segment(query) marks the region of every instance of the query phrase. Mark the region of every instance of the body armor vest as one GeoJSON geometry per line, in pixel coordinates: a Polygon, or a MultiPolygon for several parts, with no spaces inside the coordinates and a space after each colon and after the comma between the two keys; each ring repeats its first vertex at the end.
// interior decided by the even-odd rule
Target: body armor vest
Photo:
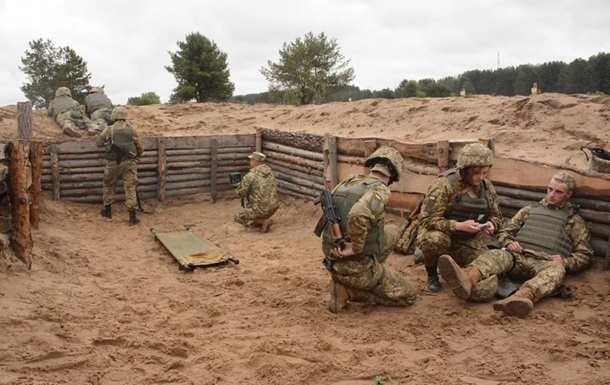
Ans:
{"type": "MultiPolygon", "coordinates": [[[[479,194],[477,198],[473,198],[466,195],[456,195],[452,210],[446,213],[445,218],[462,222],[472,219],[479,223],[485,223],[489,218],[491,210],[491,204],[488,198],[487,192],[488,190],[486,181],[484,179],[479,190],[479,194]]],[[[455,193],[459,185],[459,174],[457,169],[452,169],[440,175],[446,177],[455,193]]],[[[454,238],[459,239],[471,239],[478,235],[460,231],[456,231],[452,233],[454,238]]]]}
{"type": "MultiPolygon", "coordinates": [[[[347,218],[350,211],[353,206],[364,194],[370,187],[376,184],[381,184],[382,182],[374,178],[366,177],[359,184],[351,185],[340,185],[333,194],[333,200],[337,208],[340,218],[340,225],[343,236],[348,238],[347,225],[347,218]]],[[[377,256],[381,254],[385,245],[384,220],[382,219],[367,232],[361,256],[377,256]]],[[[325,241],[333,243],[332,237],[327,229],[324,233],[325,241]]]]}
{"type": "Polygon", "coordinates": [[[119,121],[111,127],[111,144],[107,151],[109,161],[110,160],[118,160],[116,159],[122,155],[117,152],[122,150],[128,158],[134,158],[136,153],[136,148],[133,139],[133,129],[131,125],[124,121],[119,121]]]}
{"type": "Polygon", "coordinates": [[[544,252],[550,255],[558,254],[565,258],[571,254],[573,247],[573,243],[566,231],[565,226],[574,210],[572,207],[565,207],[561,209],[553,209],[541,205],[533,207],[529,215],[523,226],[516,235],[516,239],[523,248],[544,252]]]}
{"type": "Polygon", "coordinates": [[[86,100],[86,104],[87,110],[89,114],[93,113],[96,109],[105,108],[112,109],[112,104],[109,98],[104,94],[98,93],[95,93],[87,95],[86,100]]]}
{"type": "Polygon", "coordinates": [[[54,118],[58,118],[56,117],[61,113],[65,111],[71,110],[72,108],[77,106],[73,99],[69,97],[62,97],[54,99],[53,104],[53,110],[54,118]]]}

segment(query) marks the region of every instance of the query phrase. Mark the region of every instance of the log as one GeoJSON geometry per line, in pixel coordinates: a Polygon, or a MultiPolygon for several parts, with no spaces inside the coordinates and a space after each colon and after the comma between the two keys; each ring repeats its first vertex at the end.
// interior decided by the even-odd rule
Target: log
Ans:
{"type": "MultiPolygon", "coordinates": [[[[610,213],[604,212],[595,211],[587,209],[580,209],[578,212],[586,221],[599,223],[610,224],[610,213]]],[[[502,196],[497,196],[504,215],[505,208],[509,208],[516,209],[515,213],[520,209],[535,202],[521,200],[502,196]]]]}
{"type": "Polygon", "coordinates": [[[302,186],[296,185],[286,182],[282,180],[278,180],[278,186],[280,186],[283,188],[306,195],[314,197],[316,197],[320,195],[320,190],[317,190],[302,186]]]}
{"type": "Polygon", "coordinates": [[[364,151],[363,158],[365,159],[367,158],[378,148],[377,139],[369,139],[364,141],[364,151]]]}
{"type": "Polygon", "coordinates": [[[337,144],[337,136],[330,136],[328,139],[328,170],[330,185],[329,187],[332,189],[339,183],[338,176],[338,172],[337,165],[338,161],[337,144]]]}
{"type": "Polygon", "coordinates": [[[324,137],[320,135],[291,132],[284,132],[279,130],[260,127],[255,127],[261,130],[263,137],[263,143],[267,141],[289,146],[293,146],[298,143],[300,149],[311,151],[318,153],[323,153],[323,147],[324,137]]]}
{"type": "Polygon", "coordinates": [[[304,174],[322,177],[323,176],[323,172],[322,168],[314,169],[294,164],[295,163],[290,163],[275,159],[271,159],[267,159],[267,164],[272,168],[277,166],[293,170],[304,174]]]}
{"type": "Polygon", "coordinates": [[[270,142],[265,142],[263,145],[263,149],[275,152],[307,159],[322,162],[323,160],[323,154],[319,153],[279,144],[270,142]]]}
{"type": "Polygon", "coordinates": [[[32,168],[31,170],[32,176],[32,182],[30,189],[32,200],[30,208],[30,224],[35,229],[39,229],[40,209],[40,200],[42,180],[42,161],[44,148],[44,144],[40,141],[30,141],[30,160],[32,168]]]}
{"type": "Polygon", "coordinates": [[[279,172],[275,174],[279,182],[279,180],[288,182],[298,186],[302,186],[306,187],[320,191],[324,189],[324,185],[303,179],[290,176],[279,172]]]}
{"type": "Polygon", "coordinates": [[[610,235],[608,239],[608,245],[607,243],[606,249],[604,261],[603,269],[606,270],[610,269],[610,235]]]}
{"type": "Polygon", "coordinates": [[[170,182],[169,179],[166,183],[166,189],[167,191],[185,188],[185,189],[194,188],[201,188],[201,192],[209,192],[210,180],[195,180],[176,182],[170,182]]]}
{"type": "MultiPolygon", "coordinates": [[[[100,188],[100,192],[96,194],[66,197],[64,200],[67,201],[81,203],[90,203],[99,204],[103,202],[102,193],[100,188]]],[[[151,192],[140,192],[141,199],[151,199],[156,197],[156,192],[155,191],[151,192]]],[[[120,194],[116,193],[115,198],[116,202],[124,202],[125,198],[124,194],[120,194]]]]}
{"type": "Polygon", "coordinates": [[[279,172],[283,174],[291,176],[305,180],[314,182],[320,185],[324,185],[324,178],[319,175],[313,175],[308,173],[304,173],[293,169],[282,166],[273,165],[272,169],[275,172],[279,172]]]}
{"type": "Polygon", "coordinates": [[[299,165],[315,169],[320,169],[322,166],[322,161],[318,162],[310,160],[297,157],[291,156],[281,153],[271,151],[267,151],[267,156],[273,159],[277,159],[285,162],[298,164],[299,165]]]}
{"type": "Polygon", "coordinates": [[[12,223],[11,225],[10,244],[17,258],[23,261],[26,267],[31,270],[32,260],[32,240],[30,222],[28,187],[27,183],[28,181],[27,169],[25,158],[24,142],[20,140],[17,142],[9,142],[6,149],[9,161],[8,168],[9,194],[10,198],[12,223]]]}
{"type": "Polygon", "coordinates": [[[166,176],[167,168],[166,147],[166,143],[165,138],[161,137],[157,139],[158,153],[158,170],[157,193],[157,199],[162,203],[166,203],[166,176]]]}
{"type": "Polygon", "coordinates": [[[303,199],[307,201],[313,201],[316,197],[291,191],[291,190],[286,189],[279,187],[278,188],[278,192],[283,195],[286,195],[301,199],[303,199]]]}
{"type": "Polygon", "coordinates": [[[30,100],[25,102],[17,102],[17,110],[18,132],[18,139],[29,141],[32,137],[32,104],[30,100]]]}
{"type": "Polygon", "coordinates": [[[209,156],[211,152],[212,151],[208,148],[194,148],[190,149],[170,149],[166,150],[166,156],[171,157],[171,156],[182,155],[205,155],[209,156]]]}
{"type": "Polygon", "coordinates": [[[260,152],[264,151],[263,150],[263,139],[262,130],[260,129],[256,129],[255,140],[255,151],[260,152]]]}
{"type": "Polygon", "coordinates": [[[437,142],[437,153],[438,159],[437,163],[438,167],[444,169],[449,167],[449,155],[450,149],[448,140],[442,140],[437,142]]]}
{"type": "MultiPolygon", "coordinates": [[[[509,197],[529,200],[533,202],[538,202],[546,196],[546,193],[526,190],[502,186],[494,186],[499,196],[502,195],[509,197]]],[[[610,202],[606,202],[588,198],[571,197],[571,202],[583,208],[600,211],[610,212],[610,202]]]]}
{"type": "Polygon", "coordinates": [[[60,185],[59,174],[58,155],[58,151],[57,146],[51,144],[50,150],[51,166],[53,182],[53,200],[60,200],[60,185]]]}
{"type": "Polygon", "coordinates": [[[218,140],[214,137],[211,142],[211,156],[210,161],[211,159],[210,182],[211,184],[210,189],[212,201],[216,204],[217,196],[217,190],[218,158],[217,160],[218,152],[218,140]]]}

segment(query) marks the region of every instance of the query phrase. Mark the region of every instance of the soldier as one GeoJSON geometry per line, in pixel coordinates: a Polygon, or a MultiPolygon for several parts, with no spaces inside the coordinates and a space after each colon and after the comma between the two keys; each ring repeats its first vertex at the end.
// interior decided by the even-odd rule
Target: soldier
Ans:
{"type": "Polygon", "coordinates": [[[390,147],[380,147],[365,160],[365,166],[370,168],[368,175],[355,175],[345,180],[335,187],[332,193],[335,204],[338,208],[342,233],[347,242],[342,250],[335,247],[335,243],[328,225],[324,228],[322,246],[325,257],[324,264],[331,274],[329,310],[335,314],[343,310],[349,301],[357,301],[386,306],[409,306],[415,302],[416,292],[409,282],[399,273],[383,266],[399,238],[399,229],[397,225],[384,223],[385,209],[391,194],[388,186],[399,179],[403,166],[403,158],[398,151],[390,147]]]}
{"type": "Polygon", "coordinates": [[[113,107],[112,102],[104,92],[104,87],[91,87],[90,94],[85,97],[85,111],[92,121],[95,121],[99,127],[104,128],[113,123],[110,117],[113,107]]]}
{"type": "Polygon", "coordinates": [[[104,176],[103,199],[104,208],[100,211],[101,215],[107,218],[112,218],[111,208],[114,201],[115,190],[118,178],[122,178],[125,194],[125,204],[129,212],[129,226],[137,225],[140,221],[136,217],[137,198],[136,193],[137,181],[137,171],[136,158],[142,155],[143,147],[137,132],[133,126],[126,121],[128,111],[123,107],[119,106],[114,108],[111,114],[111,119],[115,122],[112,126],[105,128],[95,141],[98,147],[107,146],[106,154],[107,160],[104,176]]]}
{"type": "Polygon", "coordinates": [[[250,170],[236,186],[236,192],[238,196],[242,197],[242,208],[234,217],[235,221],[245,226],[260,227],[262,233],[268,232],[273,220],[269,219],[276,212],[279,207],[279,203],[277,189],[277,181],[273,172],[270,167],[265,164],[266,159],[266,155],[260,152],[254,152],[247,157],[250,159],[250,170]]]}
{"type": "MultiPolygon", "coordinates": [[[[590,236],[583,219],[577,212],[577,207],[568,202],[575,188],[575,179],[567,172],[560,172],[552,177],[547,188],[547,195],[539,203],[527,206],[521,209],[498,234],[498,240],[504,247],[500,250],[489,250],[478,257],[463,269],[448,255],[444,255],[439,258],[439,268],[442,276],[457,297],[464,299],[470,298],[474,287],[479,286],[486,281],[494,282],[497,288],[497,276],[506,273],[510,276],[528,279],[515,293],[504,299],[494,303],[493,308],[512,316],[525,317],[533,308],[534,303],[556,291],[567,273],[578,273],[587,268],[592,262],[593,251],[589,243],[590,236]]],[[[492,299],[496,291],[491,289],[488,300],[492,299]]]]}
{"type": "Polygon", "coordinates": [[[456,167],[445,172],[431,185],[425,197],[419,217],[420,223],[416,244],[423,254],[428,279],[428,289],[433,292],[440,291],[442,287],[437,272],[438,258],[444,254],[451,254],[460,265],[467,265],[478,255],[488,250],[483,241],[482,233],[493,234],[503,225],[503,219],[495,190],[487,175],[493,163],[493,154],[490,149],[479,143],[467,144],[460,152],[456,167]]]}
{"type": "Polygon", "coordinates": [[[47,112],[48,116],[52,116],[66,135],[73,137],[81,137],[81,130],[87,130],[90,135],[95,135],[99,132],[99,128],[84,115],[77,101],[72,99],[70,90],[66,87],[60,87],[56,90],[55,97],[51,102],[47,112]]]}

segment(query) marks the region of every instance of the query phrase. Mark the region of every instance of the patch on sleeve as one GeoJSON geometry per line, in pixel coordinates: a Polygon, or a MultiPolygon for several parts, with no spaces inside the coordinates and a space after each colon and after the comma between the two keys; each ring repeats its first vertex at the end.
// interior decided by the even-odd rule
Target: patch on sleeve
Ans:
{"type": "Polygon", "coordinates": [[[382,206],[382,196],[378,193],[374,193],[370,201],[369,202],[369,208],[372,212],[377,213],[380,209],[382,206]]]}

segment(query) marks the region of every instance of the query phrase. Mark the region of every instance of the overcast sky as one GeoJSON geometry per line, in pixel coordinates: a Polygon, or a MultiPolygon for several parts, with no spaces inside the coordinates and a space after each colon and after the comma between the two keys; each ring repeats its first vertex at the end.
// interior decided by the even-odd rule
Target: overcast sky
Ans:
{"type": "Polygon", "coordinates": [[[184,41],[187,34],[198,32],[214,42],[227,54],[231,80],[235,85],[235,95],[265,92],[268,84],[259,71],[269,61],[278,62],[280,47],[310,32],[317,35],[323,31],[326,36],[337,40],[341,52],[355,70],[354,86],[369,90],[394,89],[404,79],[442,78],[475,69],[480,70],[557,61],[570,62],[577,58],[586,59],[601,52],[610,53],[610,0],[416,0],[314,0],[300,1],[242,0],[190,0],[71,1],[0,0],[0,106],[26,100],[20,88],[27,80],[19,68],[29,42],[39,38],[51,40],[56,47],[69,46],[88,63],[92,85],[105,85],[106,92],[115,104],[125,104],[128,98],[153,91],[166,103],[177,83],[165,67],[172,64],[168,53],[178,51],[177,42],[184,41]]]}

